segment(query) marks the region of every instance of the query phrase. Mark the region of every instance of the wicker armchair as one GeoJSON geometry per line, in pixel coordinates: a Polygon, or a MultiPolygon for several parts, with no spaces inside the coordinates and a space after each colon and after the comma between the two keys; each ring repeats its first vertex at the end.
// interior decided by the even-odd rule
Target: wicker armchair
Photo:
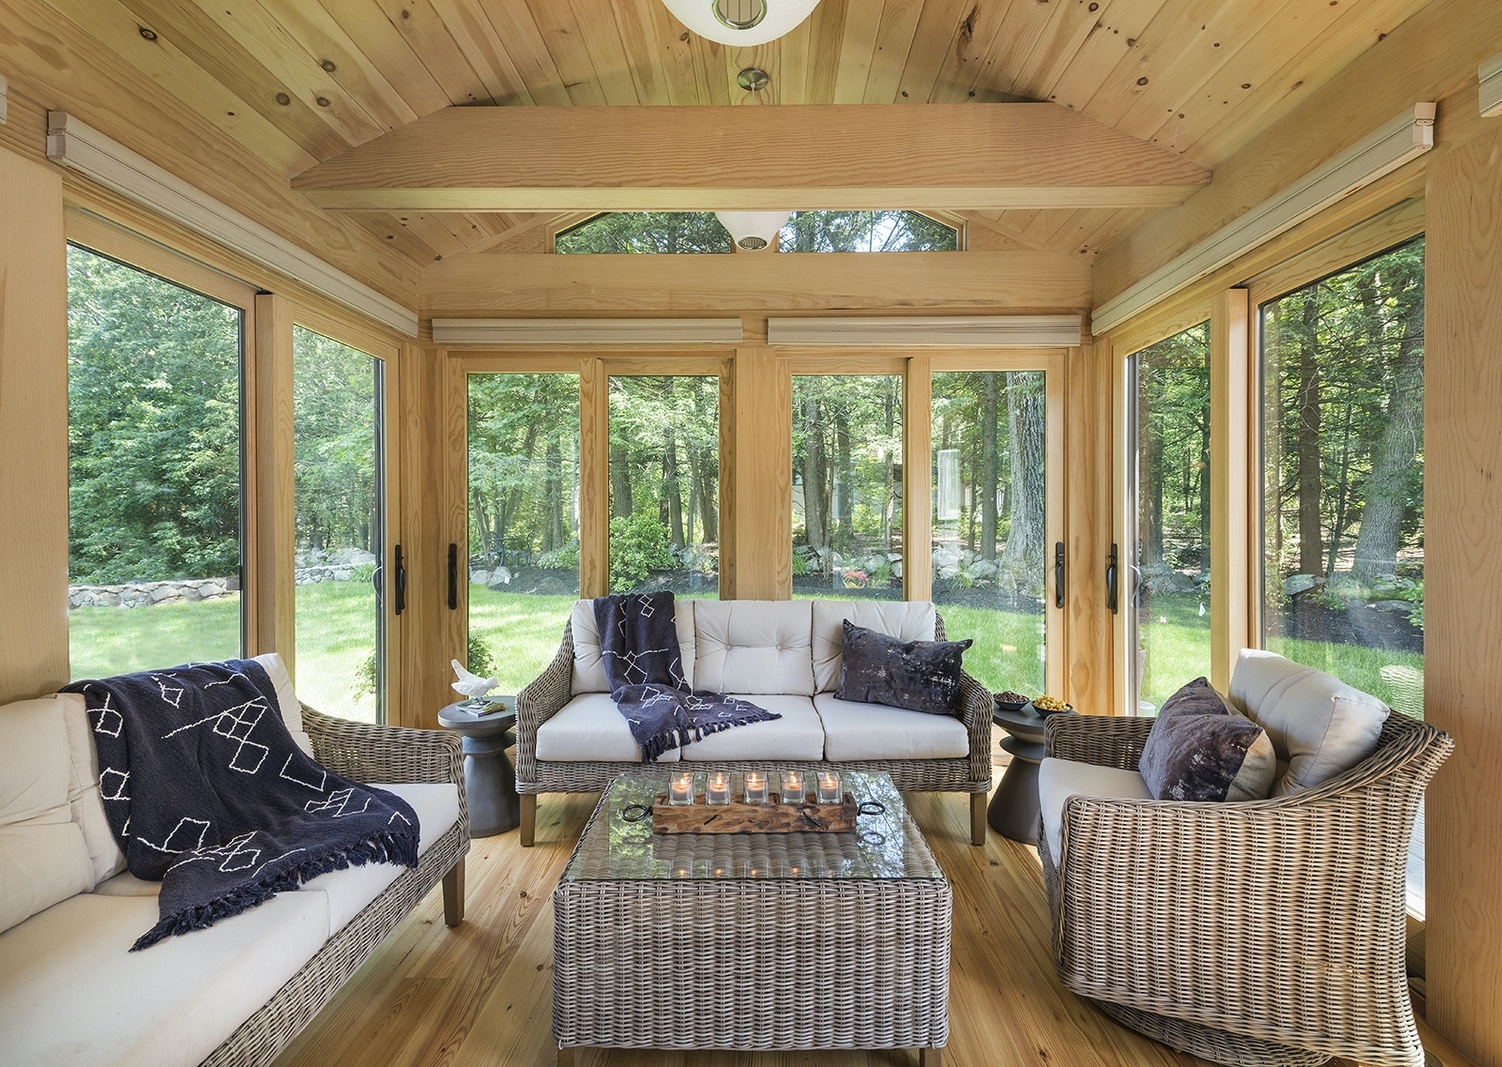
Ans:
{"type": "MultiPolygon", "coordinates": [[[[1061,982],[1125,1024],[1178,1049],[1227,1065],[1313,1065],[1337,1055],[1378,1067],[1421,1067],[1425,1059],[1414,1023],[1405,973],[1405,861],[1414,818],[1426,784],[1454,747],[1449,735],[1422,723],[1391,713],[1372,757],[1318,787],[1261,802],[1211,804],[1069,797],[1063,811],[1060,856],[1052,857],[1045,834],[1038,842],[1052,915],[1055,962],[1061,982]]],[[[1057,716],[1046,726],[1049,756],[1134,770],[1152,720],[1057,716]]]]}

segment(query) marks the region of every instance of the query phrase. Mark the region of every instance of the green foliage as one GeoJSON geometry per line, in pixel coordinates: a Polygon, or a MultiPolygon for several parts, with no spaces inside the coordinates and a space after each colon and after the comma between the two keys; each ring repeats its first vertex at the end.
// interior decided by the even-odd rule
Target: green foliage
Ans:
{"type": "Polygon", "coordinates": [[[79,583],[116,583],[139,580],[238,575],[240,568],[240,371],[241,311],[81,248],[68,247],[69,300],[69,436],[70,580],[79,583]]]}
{"type": "Polygon", "coordinates": [[[672,568],[675,564],[666,529],[656,516],[644,510],[637,510],[629,517],[612,517],[609,526],[610,541],[609,564],[610,588],[612,593],[625,593],[637,588],[646,582],[652,572],[672,568]]]}
{"type": "Polygon", "coordinates": [[[580,545],[578,541],[574,541],[560,549],[537,556],[534,561],[535,565],[544,569],[569,570],[577,571],[580,563],[580,545]]]}
{"type": "Polygon", "coordinates": [[[953,228],[912,210],[819,210],[795,212],[781,232],[778,249],[784,252],[864,252],[953,251],[958,249],[958,232],[953,228]]]}
{"type": "Polygon", "coordinates": [[[299,549],[334,550],[352,548],[372,552],[377,546],[377,396],[380,384],[380,361],[351,347],[301,327],[294,327],[294,486],[296,543],[299,549]]]}
{"type": "Polygon", "coordinates": [[[555,247],[557,252],[567,254],[610,253],[731,253],[731,237],[712,212],[607,212],[599,215],[557,235],[555,247]]]}

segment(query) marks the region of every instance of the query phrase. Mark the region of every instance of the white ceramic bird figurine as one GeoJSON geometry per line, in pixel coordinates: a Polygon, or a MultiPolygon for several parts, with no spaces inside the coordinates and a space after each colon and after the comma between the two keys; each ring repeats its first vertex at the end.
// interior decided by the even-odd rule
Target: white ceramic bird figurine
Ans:
{"type": "Polygon", "coordinates": [[[482,678],[469,671],[455,658],[451,663],[458,679],[450,685],[454,690],[467,698],[482,699],[499,685],[499,681],[496,677],[482,678]]]}

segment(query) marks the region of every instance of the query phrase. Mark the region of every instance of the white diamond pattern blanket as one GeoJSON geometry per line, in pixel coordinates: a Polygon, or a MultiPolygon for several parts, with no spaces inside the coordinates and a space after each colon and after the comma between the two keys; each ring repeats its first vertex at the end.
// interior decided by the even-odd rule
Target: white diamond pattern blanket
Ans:
{"type": "Polygon", "coordinates": [[[408,803],[388,791],[350,781],[320,765],[298,747],[284,723],[272,682],[258,662],[230,659],[75,683],[65,689],[84,695],[100,768],[100,786],[108,822],[134,876],[162,882],[158,923],[135,942],[133,952],[168,937],[207,927],[330,870],[386,861],[416,867],[419,841],[418,817],[408,803]]]}
{"type": "Polygon", "coordinates": [[[683,673],[676,627],[674,596],[670,590],[647,594],[614,595],[592,600],[599,636],[604,669],[612,697],[643,753],[643,762],[655,762],[664,752],[734,726],[782,718],[749,702],[718,693],[692,690],[683,673]]]}

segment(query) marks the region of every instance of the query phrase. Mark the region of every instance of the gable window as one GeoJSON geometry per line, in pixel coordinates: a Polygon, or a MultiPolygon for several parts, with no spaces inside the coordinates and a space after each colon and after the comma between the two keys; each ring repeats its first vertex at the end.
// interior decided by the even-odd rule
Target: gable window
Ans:
{"type": "MultiPolygon", "coordinates": [[[[778,235],[777,250],[783,252],[871,252],[956,251],[959,247],[959,231],[954,227],[912,210],[816,210],[794,212],[778,235]]],[[[713,212],[606,212],[556,234],[555,251],[564,254],[692,254],[734,252],[731,237],[713,212]]]]}
{"type": "Polygon", "coordinates": [[[70,652],[73,677],[95,677],[186,662],[239,656],[242,651],[242,356],[246,326],[245,309],[76,245],[68,246],[69,347],[69,508],[70,652]]]}

